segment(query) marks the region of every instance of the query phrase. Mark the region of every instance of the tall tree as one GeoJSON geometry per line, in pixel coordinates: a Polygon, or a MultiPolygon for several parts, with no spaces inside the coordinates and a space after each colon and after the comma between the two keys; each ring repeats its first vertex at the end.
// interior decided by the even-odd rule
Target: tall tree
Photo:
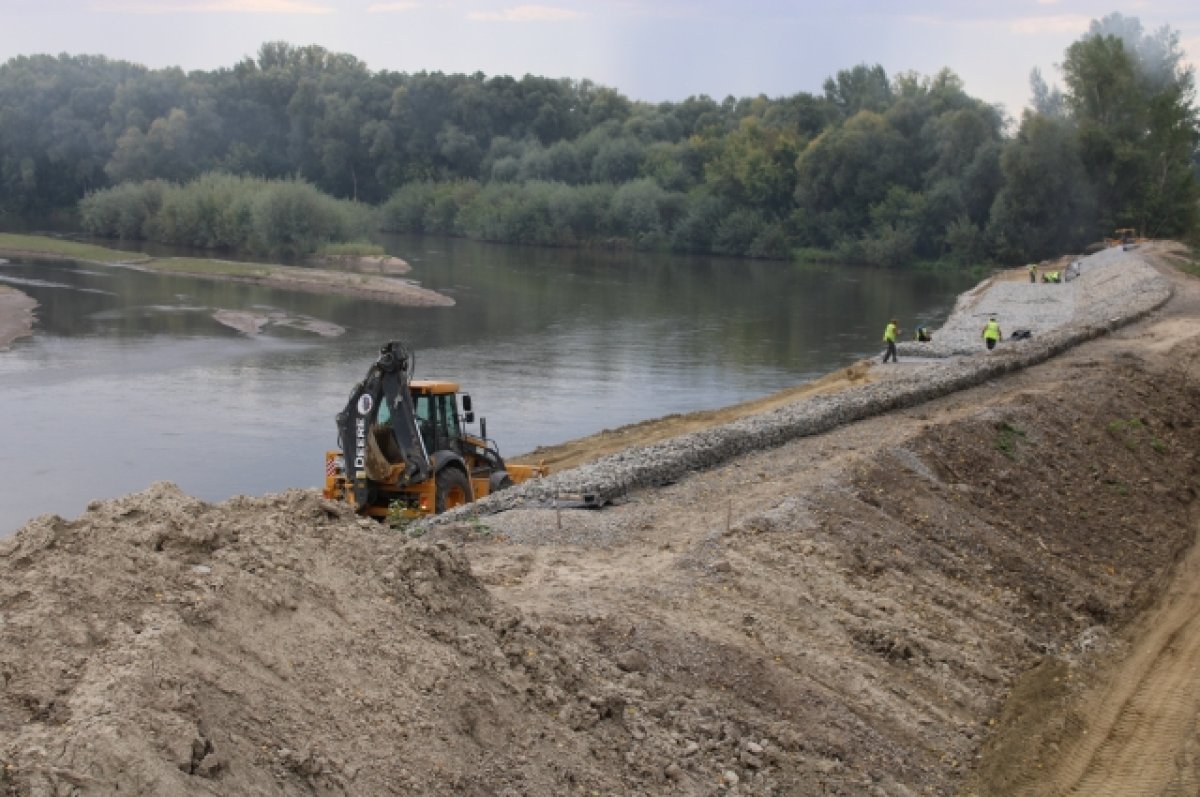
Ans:
{"type": "Polygon", "coordinates": [[[1080,156],[1097,197],[1097,234],[1119,226],[1134,226],[1153,235],[1177,235],[1194,225],[1198,192],[1193,163],[1200,137],[1195,104],[1194,69],[1184,65],[1177,33],[1165,28],[1146,36],[1137,20],[1116,14],[1093,22],[1088,34],[1068,48],[1063,66],[1067,104],[1078,128],[1080,156]]]}
{"type": "Polygon", "coordinates": [[[826,99],[841,112],[843,118],[848,118],[863,110],[877,112],[882,112],[889,107],[893,99],[892,88],[886,72],[881,65],[870,66],[860,64],[848,70],[841,70],[833,77],[826,79],[823,86],[826,99]]]}
{"type": "Polygon", "coordinates": [[[1078,136],[1069,121],[1026,111],[1015,141],[1005,148],[1000,161],[1004,182],[992,209],[989,232],[1000,258],[1010,261],[1044,257],[1081,248],[1093,236],[1094,199],[1080,154],[1078,136]]]}

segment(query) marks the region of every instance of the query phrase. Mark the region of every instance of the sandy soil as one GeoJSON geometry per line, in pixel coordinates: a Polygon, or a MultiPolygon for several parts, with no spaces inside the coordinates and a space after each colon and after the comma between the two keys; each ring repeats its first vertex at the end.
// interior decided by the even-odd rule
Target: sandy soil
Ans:
{"type": "Polygon", "coordinates": [[[6,349],[15,339],[32,334],[34,311],[38,303],[22,292],[6,287],[0,286],[0,350],[6,349]]]}
{"type": "MultiPolygon", "coordinates": [[[[407,306],[454,306],[453,298],[422,287],[411,281],[378,274],[362,273],[349,273],[324,269],[293,267],[273,265],[265,275],[235,275],[171,268],[166,273],[185,275],[218,281],[239,282],[286,290],[347,296],[407,306]]],[[[150,271],[155,271],[154,260],[130,266],[150,271]]]]}
{"type": "MultiPolygon", "coordinates": [[[[77,520],[38,518],[0,546],[0,794],[883,795],[1195,794],[1200,746],[1192,673],[1200,655],[1196,498],[1200,488],[1200,299],[1197,281],[1175,275],[1176,297],[1148,319],[987,385],[735,460],[597,511],[518,510],[433,530],[419,540],[354,517],[305,490],[207,505],[166,485],[92,507],[77,520]]],[[[545,453],[564,462],[706,420],[692,415],[610,432],[545,453]]],[[[888,379],[886,370],[862,364],[841,379],[888,379]]]]}

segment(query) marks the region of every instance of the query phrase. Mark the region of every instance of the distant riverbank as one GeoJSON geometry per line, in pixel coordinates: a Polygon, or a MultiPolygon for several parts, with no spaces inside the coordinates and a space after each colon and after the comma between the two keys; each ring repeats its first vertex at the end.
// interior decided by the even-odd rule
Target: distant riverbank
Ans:
{"type": "MultiPolygon", "coordinates": [[[[332,267],[299,267],[204,258],[176,257],[154,257],[44,236],[5,234],[0,232],[0,258],[70,260],[108,266],[118,266],[160,273],[168,273],[218,281],[241,282],[266,287],[320,294],[341,295],[411,307],[453,306],[455,302],[449,297],[395,276],[408,271],[408,264],[399,258],[371,256],[330,258],[319,262],[332,267]]],[[[20,329],[20,317],[8,318],[10,313],[19,313],[14,300],[13,307],[0,306],[0,328],[7,328],[10,323],[20,329]]],[[[8,343],[0,337],[0,346],[8,343]]]]}

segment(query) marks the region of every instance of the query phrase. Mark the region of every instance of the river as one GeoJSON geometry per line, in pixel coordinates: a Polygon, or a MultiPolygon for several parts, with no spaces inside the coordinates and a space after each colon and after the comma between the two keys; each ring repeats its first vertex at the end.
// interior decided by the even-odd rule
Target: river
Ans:
{"type": "Polygon", "coordinates": [[[0,262],[0,283],[20,289],[39,301],[34,333],[0,354],[0,537],[42,512],[75,518],[91,500],[124,495],[164,479],[207,501],[321,484],[325,449],[337,446],[333,420],[385,341],[400,339],[416,351],[416,377],[455,379],[469,392],[503,454],[512,455],[648,418],[730,405],[795,385],[878,352],[881,330],[891,315],[910,331],[918,322],[935,326],[949,314],[957,294],[977,281],[967,274],[934,274],[726,259],[516,247],[431,237],[390,237],[384,246],[413,265],[412,279],[457,300],[453,308],[410,308],[74,263],[0,262]],[[271,324],[249,337],[216,321],[218,309],[270,315],[294,325],[271,324]],[[313,320],[342,326],[345,334],[327,338],[296,327],[313,320]]]}

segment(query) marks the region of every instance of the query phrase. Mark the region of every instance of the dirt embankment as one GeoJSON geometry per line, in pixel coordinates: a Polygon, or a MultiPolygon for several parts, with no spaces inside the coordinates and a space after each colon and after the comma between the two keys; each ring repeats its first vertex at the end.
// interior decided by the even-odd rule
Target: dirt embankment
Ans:
{"type": "Polygon", "coordinates": [[[861,361],[810,382],[759,399],[719,409],[676,414],[624,426],[553,446],[540,447],[529,453],[513,458],[514,462],[529,464],[544,463],[554,472],[568,469],[635,446],[642,446],[692,432],[710,428],[752,415],[766,412],[805,399],[837,392],[853,386],[866,384],[873,380],[869,361],[861,361]]]}
{"type": "Polygon", "coordinates": [[[1159,682],[1185,695],[1175,657],[1192,666],[1200,593],[1169,587],[1191,571],[1200,470],[1200,305],[1194,281],[1177,278],[1177,296],[1149,319],[992,383],[730,461],[598,511],[517,510],[433,530],[417,541],[351,516],[305,491],[208,505],[165,486],[94,506],[79,519],[39,518],[0,546],[0,793],[239,794],[621,795],[1194,794],[1195,701],[1183,700],[1167,735],[1142,733],[1165,708],[1159,682]],[[1158,780],[1120,781],[1104,761],[1159,761],[1158,780]],[[1132,684],[1116,702],[1095,698],[1116,683],[1132,684]]]}

